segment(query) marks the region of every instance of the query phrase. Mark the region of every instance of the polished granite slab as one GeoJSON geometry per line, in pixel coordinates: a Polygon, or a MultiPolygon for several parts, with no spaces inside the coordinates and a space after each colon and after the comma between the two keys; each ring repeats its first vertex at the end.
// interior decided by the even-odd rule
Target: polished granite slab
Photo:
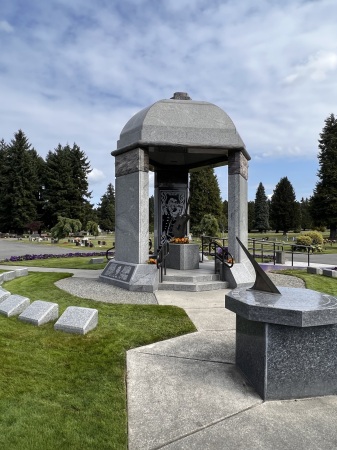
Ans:
{"type": "Polygon", "coordinates": [[[246,289],[236,289],[226,294],[226,308],[236,313],[236,364],[258,393],[265,400],[278,400],[331,395],[337,395],[337,298],[328,295],[306,289],[278,287],[280,294],[271,293],[246,289]]]}
{"type": "Polygon", "coordinates": [[[307,289],[297,288],[278,287],[281,294],[277,294],[261,291],[242,288],[233,290],[226,294],[225,301],[226,308],[249,320],[285,325],[301,327],[306,327],[333,324],[337,323],[337,298],[330,295],[307,289]]]}

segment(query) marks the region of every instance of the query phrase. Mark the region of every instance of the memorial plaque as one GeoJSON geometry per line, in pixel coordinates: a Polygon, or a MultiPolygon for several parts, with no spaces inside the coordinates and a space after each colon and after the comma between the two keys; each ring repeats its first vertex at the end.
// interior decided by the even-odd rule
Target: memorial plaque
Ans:
{"type": "Polygon", "coordinates": [[[135,269],[135,267],[136,266],[123,263],[116,263],[112,264],[109,264],[104,270],[101,275],[107,277],[125,282],[129,282],[135,269]]]}

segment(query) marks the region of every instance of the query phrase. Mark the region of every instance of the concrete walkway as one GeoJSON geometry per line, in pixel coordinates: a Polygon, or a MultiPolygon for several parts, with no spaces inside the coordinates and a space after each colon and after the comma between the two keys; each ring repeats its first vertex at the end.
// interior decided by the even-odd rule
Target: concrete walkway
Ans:
{"type": "Polygon", "coordinates": [[[184,308],[199,332],[127,351],[127,378],[129,450],[155,449],[178,450],[189,449],[212,450],[258,450],[335,450],[337,446],[337,396],[285,401],[264,402],[247,383],[235,366],[235,315],[224,308],[225,290],[195,293],[159,291],[155,294],[160,305],[175,305],[184,308]]]}

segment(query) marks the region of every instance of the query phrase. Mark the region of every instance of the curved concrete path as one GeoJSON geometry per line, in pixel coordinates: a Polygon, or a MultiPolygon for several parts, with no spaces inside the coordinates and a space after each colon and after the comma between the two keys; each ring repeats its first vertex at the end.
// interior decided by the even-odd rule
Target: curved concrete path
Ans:
{"type": "Polygon", "coordinates": [[[191,293],[162,291],[155,292],[159,304],[170,304],[183,307],[198,329],[195,333],[127,351],[127,379],[129,450],[155,449],[176,450],[248,450],[335,450],[337,446],[337,396],[304,399],[300,400],[263,402],[235,367],[235,315],[224,308],[225,291],[191,293]]]}

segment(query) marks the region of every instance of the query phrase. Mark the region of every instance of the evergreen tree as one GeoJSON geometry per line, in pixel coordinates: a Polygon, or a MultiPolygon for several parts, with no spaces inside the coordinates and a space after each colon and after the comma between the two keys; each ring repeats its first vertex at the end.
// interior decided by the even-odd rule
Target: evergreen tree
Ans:
{"type": "Polygon", "coordinates": [[[217,219],[218,223],[224,223],[225,219],[223,215],[223,208],[218,181],[213,168],[204,168],[199,171],[190,173],[190,221],[191,231],[196,234],[201,233],[200,224],[203,217],[207,214],[211,214],[217,219]]]}
{"type": "Polygon", "coordinates": [[[310,211],[310,201],[311,200],[302,198],[300,203],[301,221],[301,229],[305,230],[309,230],[312,229],[312,219],[310,211]]]}
{"type": "Polygon", "coordinates": [[[91,192],[88,191],[88,175],[91,171],[90,164],[84,152],[75,144],[71,148],[68,144],[63,148],[60,143],[54,152],[49,151],[46,158],[46,169],[44,175],[44,191],[43,195],[44,205],[44,221],[49,227],[54,226],[57,222],[57,217],[61,216],[73,219],[78,219],[85,227],[88,220],[88,209],[93,209],[88,200],[91,196],[91,192]]]}
{"type": "Polygon", "coordinates": [[[319,226],[328,226],[330,229],[330,239],[336,239],[337,235],[337,120],[332,113],[325,121],[325,125],[320,135],[319,144],[319,152],[318,156],[319,164],[318,176],[319,180],[316,185],[310,204],[310,212],[315,224],[319,226]]]}
{"type": "Polygon", "coordinates": [[[248,230],[249,232],[254,229],[255,215],[255,202],[253,201],[249,201],[248,204],[248,230]]]}
{"type": "Polygon", "coordinates": [[[268,201],[263,184],[260,182],[256,192],[255,203],[255,214],[254,229],[258,230],[261,234],[264,231],[269,230],[269,208],[268,201]]]}
{"type": "Polygon", "coordinates": [[[99,222],[100,228],[106,231],[115,231],[115,195],[114,186],[110,183],[107,188],[106,193],[101,197],[100,202],[98,209],[99,222]]]}
{"type": "Polygon", "coordinates": [[[271,199],[270,208],[270,218],[277,233],[282,230],[285,235],[290,229],[295,229],[298,222],[298,208],[296,201],[295,193],[292,185],[287,177],[283,177],[276,186],[271,199]]]}
{"type": "MultiPolygon", "coordinates": [[[[228,230],[228,201],[226,200],[224,200],[222,204],[223,204],[223,219],[224,217],[223,228],[222,226],[223,231],[228,230]]],[[[222,225],[223,224],[220,224],[220,228],[222,225]]]]}
{"type": "Polygon", "coordinates": [[[219,233],[219,225],[217,220],[214,216],[210,214],[206,214],[202,219],[200,223],[200,229],[202,230],[202,234],[206,235],[207,236],[217,237],[219,233]]]}
{"type": "MultiPolygon", "coordinates": [[[[7,149],[7,145],[4,140],[3,138],[0,142],[0,211],[2,210],[2,206],[4,198],[4,195],[6,191],[6,178],[7,180],[6,171],[6,167],[7,149]]],[[[1,225],[1,224],[0,225],[0,231],[2,230],[1,225]]],[[[1,217],[0,218],[0,223],[1,223],[1,217]]]]}
{"type": "Polygon", "coordinates": [[[0,155],[1,164],[0,175],[1,192],[0,209],[0,230],[5,231],[11,231],[19,234],[23,233],[26,228],[25,224],[38,219],[38,211],[37,211],[39,192],[39,176],[37,164],[38,157],[36,151],[32,147],[22,130],[19,130],[16,134],[8,146],[1,140],[0,155]]]}

